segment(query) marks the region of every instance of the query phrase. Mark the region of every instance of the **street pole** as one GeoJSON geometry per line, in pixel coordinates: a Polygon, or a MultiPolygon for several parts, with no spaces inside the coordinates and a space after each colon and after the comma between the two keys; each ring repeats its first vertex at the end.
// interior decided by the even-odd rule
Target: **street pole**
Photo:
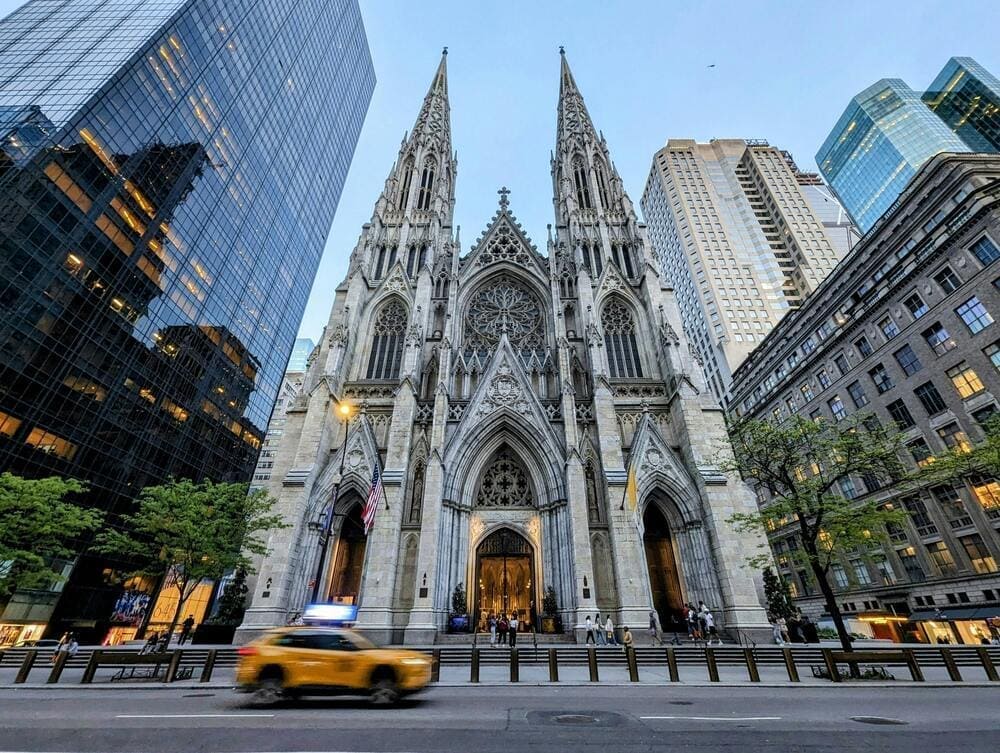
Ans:
{"type": "Polygon", "coordinates": [[[330,514],[324,522],[324,527],[320,534],[320,548],[317,566],[310,603],[316,603],[318,598],[324,571],[325,560],[333,522],[336,516],[335,509],[339,496],[339,491],[343,478],[349,434],[350,411],[346,404],[340,405],[340,411],[344,418],[345,430],[345,435],[342,449],[339,476],[334,488],[333,499],[331,505],[330,514]]]}

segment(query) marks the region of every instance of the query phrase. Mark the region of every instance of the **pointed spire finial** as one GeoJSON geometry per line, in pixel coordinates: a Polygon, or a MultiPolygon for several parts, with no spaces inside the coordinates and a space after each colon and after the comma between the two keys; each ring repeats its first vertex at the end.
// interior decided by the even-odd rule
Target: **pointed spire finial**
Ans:
{"type": "Polygon", "coordinates": [[[559,54],[561,55],[565,55],[565,50],[564,46],[560,45],[559,48],[559,54]]]}
{"type": "Polygon", "coordinates": [[[500,196],[499,204],[501,208],[506,209],[509,205],[508,195],[512,192],[504,186],[497,192],[500,196]]]}
{"type": "Polygon", "coordinates": [[[448,47],[446,46],[443,47],[442,55],[446,56],[448,53],[448,47]]]}

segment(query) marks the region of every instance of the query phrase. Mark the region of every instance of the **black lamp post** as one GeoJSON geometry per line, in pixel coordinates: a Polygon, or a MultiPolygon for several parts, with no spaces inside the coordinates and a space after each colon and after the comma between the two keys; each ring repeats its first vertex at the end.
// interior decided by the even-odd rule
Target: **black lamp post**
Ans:
{"type": "Polygon", "coordinates": [[[320,548],[317,566],[310,603],[316,603],[318,597],[324,570],[325,560],[333,522],[337,515],[334,511],[339,497],[339,489],[343,479],[349,432],[349,426],[351,415],[351,405],[342,402],[338,407],[338,412],[345,424],[345,433],[341,457],[339,474],[334,489],[331,507],[331,514],[322,521],[308,524],[313,529],[320,528],[320,548]]]}

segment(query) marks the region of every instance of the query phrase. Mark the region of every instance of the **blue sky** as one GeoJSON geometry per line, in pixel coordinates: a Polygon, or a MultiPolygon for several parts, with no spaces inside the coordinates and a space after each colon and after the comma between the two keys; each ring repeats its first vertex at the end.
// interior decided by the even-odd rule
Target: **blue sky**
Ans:
{"type": "MultiPolygon", "coordinates": [[[[669,138],[761,138],[792,152],[801,168],[815,170],[814,154],[852,95],[882,77],[899,77],[918,90],[930,83],[950,55],[968,55],[1000,75],[1000,50],[995,33],[1000,24],[1000,3],[988,0],[840,2],[671,2],[652,0],[505,0],[499,3],[476,0],[360,0],[379,81],[301,328],[302,336],[318,338],[362,224],[367,220],[405,132],[412,124],[444,44],[449,47],[449,79],[454,147],[459,151],[456,221],[462,228],[463,251],[467,251],[495,211],[499,186],[508,185],[512,209],[541,250],[552,215],[549,151],[553,148],[559,65],[558,46],[563,44],[597,127],[603,130],[628,191],[637,205],[654,152],[669,138]]],[[[22,3],[17,0],[0,0],[3,15],[22,3]]]]}

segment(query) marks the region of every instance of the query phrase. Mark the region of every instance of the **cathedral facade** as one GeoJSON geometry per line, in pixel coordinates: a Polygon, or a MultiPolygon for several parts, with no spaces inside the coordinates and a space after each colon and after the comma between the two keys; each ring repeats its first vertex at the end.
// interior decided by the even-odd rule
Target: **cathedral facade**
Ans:
{"type": "Polygon", "coordinates": [[[665,626],[686,602],[706,602],[724,631],[747,633],[768,629],[757,583],[745,560],[764,542],[733,529],[728,517],[755,509],[753,497],[739,479],[718,469],[728,448],[723,415],[683,334],[672,286],[660,277],[642,226],[562,53],[556,141],[551,167],[555,219],[541,254],[513,215],[508,190],[500,189],[497,211],[466,254],[452,222],[458,163],[452,148],[445,55],[356,246],[322,338],[311,357],[301,394],[287,413],[280,437],[272,437],[274,464],[269,489],[289,527],[271,533],[268,556],[260,562],[240,636],[285,623],[311,601],[358,604],[358,627],[381,642],[428,644],[447,627],[456,585],[464,589],[473,625],[490,612],[513,613],[539,627],[547,594],[566,632],[579,632],[587,615],[611,615],[617,625],[646,626],[654,608],[665,626]],[[367,535],[361,517],[375,467],[381,469],[385,494],[367,535]],[[639,506],[625,502],[631,468],[639,506]]]}

